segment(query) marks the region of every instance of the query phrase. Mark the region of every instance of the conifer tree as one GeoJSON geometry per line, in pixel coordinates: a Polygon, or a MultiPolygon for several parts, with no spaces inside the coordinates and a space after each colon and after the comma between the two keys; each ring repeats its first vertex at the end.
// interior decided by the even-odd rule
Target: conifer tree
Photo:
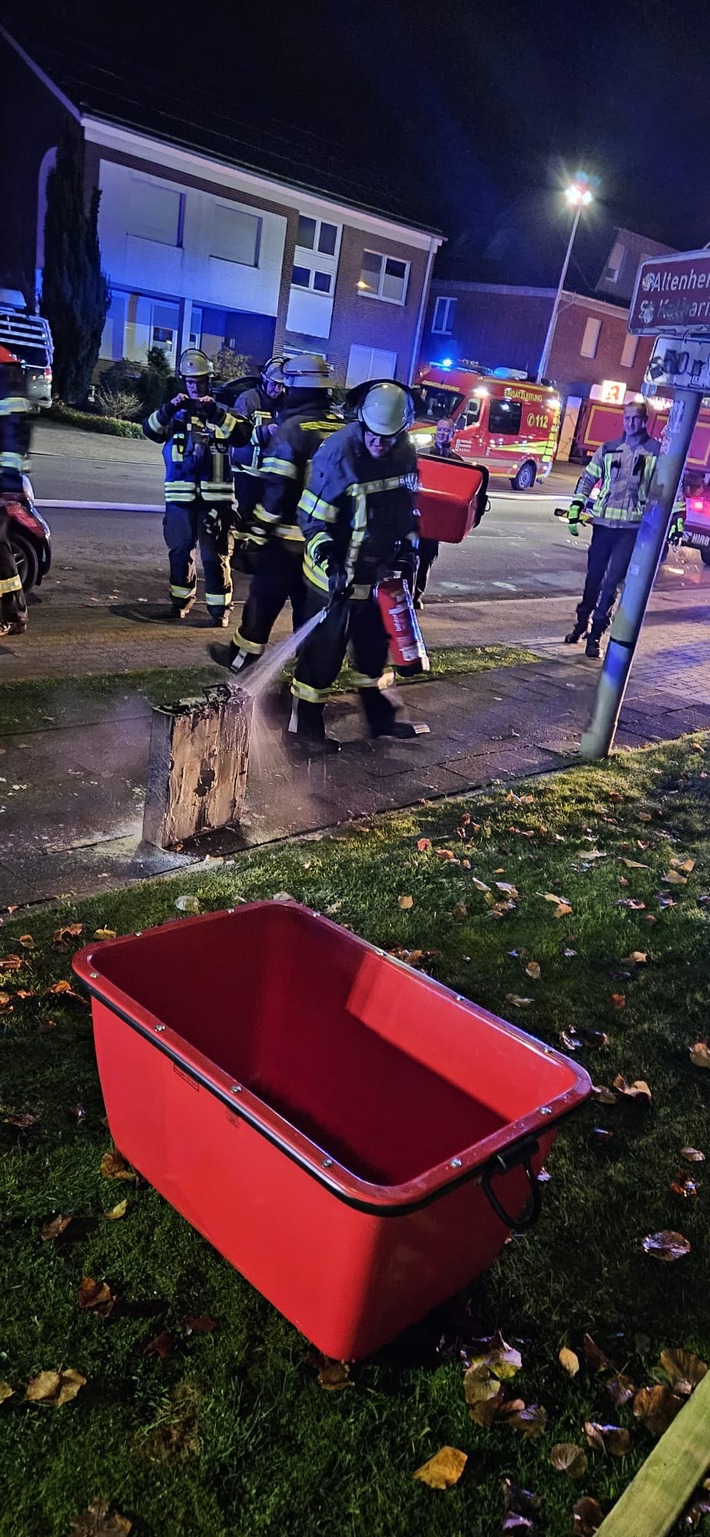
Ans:
{"type": "Polygon", "coordinates": [[[54,391],[66,403],[81,404],[85,399],[99,352],[104,323],[110,300],[108,277],[102,270],[98,232],[99,187],[92,188],[87,208],[84,186],[84,141],[81,129],[72,119],[63,129],[58,146],[56,162],[48,177],[41,312],[50,322],[55,346],[54,369],[54,391]]]}

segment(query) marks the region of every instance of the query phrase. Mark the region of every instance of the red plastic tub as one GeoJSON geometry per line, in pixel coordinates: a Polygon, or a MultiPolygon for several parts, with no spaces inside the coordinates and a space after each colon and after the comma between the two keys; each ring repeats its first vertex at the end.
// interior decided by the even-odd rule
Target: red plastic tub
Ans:
{"type": "Polygon", "coordinates": [[[527,1202],[560,1120],[590,1093],[590,1079],[580,1066],[297,903],[261,902],[87,947],[76,956],[73,967],[92,995],[95,1044],[110,1130],[119,1150],[211,1243],[327,1356],[356,1359],[379,1347],[490,1266],[527,1202]]]}
{"type": "Polygon", "coordinates": [[[483,466],[465,464],[443,458],[424,456],[417,459],[419,486],[416,499],[420,537],[458,544],[479,522],[485,510],[489,471],[483,466]]]}

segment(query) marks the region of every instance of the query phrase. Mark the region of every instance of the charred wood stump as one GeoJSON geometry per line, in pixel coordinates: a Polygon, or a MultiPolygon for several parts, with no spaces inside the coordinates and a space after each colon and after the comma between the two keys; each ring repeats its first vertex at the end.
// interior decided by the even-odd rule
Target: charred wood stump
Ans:
{"type": "Polygon", "coordinates": [[[204,697],[153,708],[143,834],[145,841],[168,849],[199,834],[238,824],[245,798],[252,700],[243,690],[223,684],[204,689],[204,697]]]}

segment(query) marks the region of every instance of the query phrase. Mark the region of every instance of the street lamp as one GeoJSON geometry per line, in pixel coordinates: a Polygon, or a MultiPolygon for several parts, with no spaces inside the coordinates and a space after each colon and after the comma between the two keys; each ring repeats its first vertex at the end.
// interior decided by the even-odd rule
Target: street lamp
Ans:
{"type": "Polygon", "coordinates": [[[538,384],[546,374],[558,313],[561,296],[582,209],[592,201],[593,195],[589,187],[581,178],[567,187],[564,192],[568,202],[575,209],[575,213],[563,264],[537,373],[536,380],[538,384]]]}

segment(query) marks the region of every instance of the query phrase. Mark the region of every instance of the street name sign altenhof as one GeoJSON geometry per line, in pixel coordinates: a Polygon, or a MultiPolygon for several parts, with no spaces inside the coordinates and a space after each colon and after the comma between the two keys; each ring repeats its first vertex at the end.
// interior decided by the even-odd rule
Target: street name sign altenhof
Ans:
{"type": "Polygon", "coordinates": [[[640,264],[628,320],[628,331],[635,334],[656,336],[710,334],[710,249],[651,258],[640,264]]]}

